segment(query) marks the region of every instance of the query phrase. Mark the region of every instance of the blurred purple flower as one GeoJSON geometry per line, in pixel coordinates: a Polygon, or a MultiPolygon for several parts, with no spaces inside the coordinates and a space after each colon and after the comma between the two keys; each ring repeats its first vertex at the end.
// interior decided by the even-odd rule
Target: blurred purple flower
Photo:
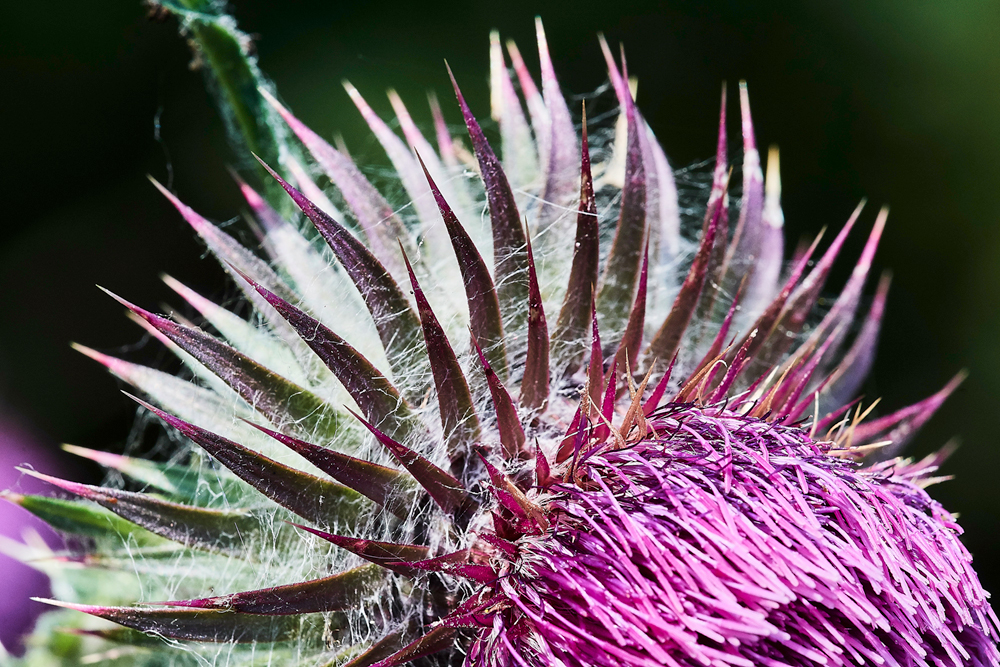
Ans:
{"type": "MultiPolygon", "coordinates": [[[[50,589],[46,575],[0,552],[0,570],[4,577],[4,593],[0,598],[0,641],[7,650],[15,654],[23,652],[22,638],[33,626],[36,618],[47,609],[45,605],[29,600],[33,596],[47,596],[50,589]]],[[[42,493],[47,485],[38,480],[24,475],[14,467],[24,465],[53,470],[59,467],[37,436],[21,420],[0,408],[0,489],[9,489],[18,493],[42,493]]],[[[0,502],[0,536],[21,542],[25,531],[32,530],[42,536],[49,545],[54,547],[62,543],[56,533],[41,520],[13,503],[0,502]]]]}

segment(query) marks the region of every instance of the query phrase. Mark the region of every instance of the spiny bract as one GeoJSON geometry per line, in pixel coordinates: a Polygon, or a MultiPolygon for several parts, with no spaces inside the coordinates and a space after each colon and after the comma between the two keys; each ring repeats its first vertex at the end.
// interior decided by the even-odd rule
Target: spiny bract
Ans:
{"type": "Polygon", "coordinates": [[[186,380],[80,347],[147,398],[139,403],[183,437],[171,461],[163,463],[72,448],[128,478],[128,483],[95,488],[31,472],[80,500],[7,495],[77,539],[57,555],[22,546],[21,555],[51,573],[62,613],[42,625],[76,628],[28,654],[84,662],[344,665],[464,664],[476,666],[581,665],[996,665],[998,625],[951,516],[924,492],[945,454],[917,462],[869,455],[897,451],[958,383],[913,406],[874,420],[853,398],[871,364],[887,289],[884,278],[860,327],[851,328],[887,214],[881,211],[848,284],[822,317],[812,315],[834,259],[861,213],[860,205],[818,260],[819,237],[785,267],[777,151],[771,151],[764,181],[744,84],[740,86],[743,150],[741,194],[731,222],[724,91],[715,170],[698,240],[684,238],[674,172],[632,98],[629,78],[601,39],[619,111],[614,132],[588,133],[585,108],[578,136],[538,23],[541,93],[514,45],[492,40],[492,113],[503,143],[500,162],[452,78],[472,151],[447,127],[433,98],[437,147],[425,140],[396,93],[389,93],[405,143],[348,83],[347,90],[395,167],[403,192],[376,189],[346,154],[310,131],[263,88],[260,93],[295,136],[267,169],[285,192],[266,198],[240,182],[266,261],[160,188],[232,276],[255,310],[248,321],[169,278],[165,280],[220,335],[125,304],[136,321],[180,357],[191,373],[186,380]],[[315,229],[300,228],[275,211],[288,203],[286,193],[315,229]],[[311,177],[313,168],[333,183],[333,202],[311,177]]]}

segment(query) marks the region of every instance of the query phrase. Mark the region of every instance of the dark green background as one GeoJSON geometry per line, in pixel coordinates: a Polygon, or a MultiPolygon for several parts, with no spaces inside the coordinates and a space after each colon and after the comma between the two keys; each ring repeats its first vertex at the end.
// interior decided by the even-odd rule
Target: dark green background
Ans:
{"type": "MultiPolygon", "coordinates": [[[[428,87],[450,102],[442,60],[448,58],[478,115],[487,115],[487,35],[494,26],[532,53],[533,15],[543,14],[558,73],[567,92],[590,92],[606,78],[595,35],[600,30],[627,47],[630,71],[640,77],[639,103],[677,167],[712,157],[719,82],[748,79],[760,144],[781,145],[786,224],[791,242],[826,225],[839,226],[862,195],[893,207],[876,268],[892,267],[895,278],[869,397],[881,394],[888,410],[930,395],[963,366],[972,376],[920,435],[913,450],[923,454],[957,434],[965,443],[945,470],[958,477],[933,492],[960,515],[987,587],[1000,591],[1000,437],[1000,351],[1000,270],[1000,4],[981,1],[866,1],[787,4],[720,2],[611,3],[415,3],[241,2],[235,12],[244,29],[261,35],[257,43],[262,64],[298,115],[327,137],[339,130],[359,160],[385,161],[339,83],[349,77],[385,116],[390,108],[381,91],[392,84],[427,121],[421,102],[428,87]]],[[[187,69],[190,55],[172,20],[151,22],[137,1],[9,3],[0,26],[0,145],[3,149],[0,245],[0,399],[45,442],[120,448],[134,409],[97,365],[68,350],[71,339],[144,361],[167,361],[93,284],[100,283],[149,308],[170,297],[156,275],[164,270],[213,296],[232,292],[182,221],[144,179],[147,172],[171,183],[184,200],[212,219],[227,220],[240,213],[240,203],[225,168],[233,159],[200,75],[187,69]],[[153,134],[159,113],[162,142],[153,134]]],[[[848,257],[859,252],[863,232],[846,248],[848,257]]],[[[847,277],[846,264],[834,275],[833,289],[847,277]]]]}

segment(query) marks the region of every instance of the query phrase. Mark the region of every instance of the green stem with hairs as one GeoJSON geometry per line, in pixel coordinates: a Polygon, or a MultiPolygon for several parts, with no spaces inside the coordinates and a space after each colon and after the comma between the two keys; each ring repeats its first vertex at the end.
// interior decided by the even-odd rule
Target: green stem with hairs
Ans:
{"type": "Polygon", "coordinates": [[[229,138],[237,154],[240,171],[255,173],[264,185],[263,194],[270,204],[279,210],[287,212],[289,208],[288,198],[252,157],[251,152],[280,171],[284,155],[293,149],[288,145],[286,128],[276,113],[259,92],[260,87],[271,88],[270,83],[257,66],[256,59],[249,51],[251,38],[237,28],[235,19],[225,13],[223,4],[213,0],[165,0],[161,5],[181,20],[181,31],[191,37],[193,46],[204,67],[209,86],[226,127],[229,138]]]}

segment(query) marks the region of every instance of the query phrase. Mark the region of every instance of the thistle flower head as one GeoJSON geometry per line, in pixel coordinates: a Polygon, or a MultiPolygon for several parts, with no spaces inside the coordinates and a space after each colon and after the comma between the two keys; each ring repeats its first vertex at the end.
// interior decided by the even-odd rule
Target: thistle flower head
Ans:
{"type": "MultiPolygon", "coordinates": [[[[176,454],[166,463],[72,448],[129,479],[126,485],[89,486],[29,472],[79,499],[10,495],[12,500],[80,539],[65,553],[20,553],[52,574],[77,657],[85,662],[379,665],[458,663],[474,666],[687,665],[985,665],[997,663],[998,624],[952,517],[925,492],[946,452],[917,462],[891,457],[961,381],[916,405],[873,420],[854,396],[870,366],[889,283],[882,279],[867,313],[854,322],[887,213],[879,212],[851,278],[825,314],[813,314],[832,265],[863,211],[860,205],[821,254],[819,238],[785,265],[777,151],[771,150],[764,179],[745,85],[741,84],[742,186],[731,188],[724,89],[712,185],[693,225],[683,225],[674,172],[634,102],[627,74],[601,39],[619,114],[614,131],[576,121],[562,96],[539,21],[540,91],[514,45],[491,40],[492,112],[503,146],[498,157],[452,76],[465,138],[446,125],[434,99],[436,147],[420,132],[399,96],[390,91],[402,138],[346,83],[349,94],[396,169],[401,203],[371,183],[346,153],[317,136],[276,99],[250,59],[215,75],[249,77],[264,111],[250,145],[266,130],[279,150],[259,160],[269,185],[262,191],[240,181],[265,260],[159,187],[228,271],[256,312],[248,321],[169,277],[165,281],[204,319],[205,328],[155,314],[114,295],[136,321],[180,358],[189,374],[180,378],[79,347],[144,396],[138,403],[180,437],[176,454]]],[[[243,40],[231,21],[218,18],[215,39],[243,40]]]]}

